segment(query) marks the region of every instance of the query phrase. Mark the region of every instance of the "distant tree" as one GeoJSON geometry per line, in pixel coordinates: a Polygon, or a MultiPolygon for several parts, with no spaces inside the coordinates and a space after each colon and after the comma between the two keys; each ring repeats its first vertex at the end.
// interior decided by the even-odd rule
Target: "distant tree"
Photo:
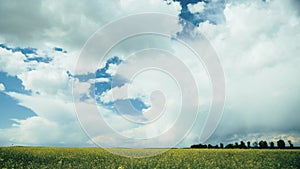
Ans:
{"type": "Polygon", "coordinates": [[[197,148],[197,145],[191,145],[190,148],[197,148]]]}
{"type": "Polygon", "coordinates": [[[274,149],[274,142],[270,142],[270,148],[273,149],[274,149]]]}
{"type": "Polygon", "coordinates": [[[234,148],[234,145],[233,144],[229,144],[224,147],[226,148],[234,148]]]}
{"type": "Polygon", "coordinates": [[[259,148],[263,149],[268,148],[268,145],[266,141],[261,140],[259,143],[259,148]]]}
{"type": "Polygon", "coordinates": [[[247,143],[247,147],[250,148],[252,147],[250,146],[251,144],[249,140],[247,143]]]}
{"type": "Polygon", "coordinates": [[[259,148],[261,149],[265,147],[263,147],[263,142],[265,142],[261,140],[258,144],[259,144],[259,148]]]}
{"type": "Polygon", "coordinates": [[[263,141],[263,148],[268,148],[268,143],[265,141],[263,141]]]}
{"type": "MultiPolygon", "coordinates": [[[[258,142],[256,141],[252,143],[253,146],[252,147],[255,148],[265,149],[269,148],[274,149],[275,147],[275,143],[273,142],[268,143],[267,141],[262,140],[258,142]]],[[[240,145],[238,142],[233,143],[235,144],[231,144],[231,143],[226,145],[225,148],[251,148],[251,141],[247,141],[247,146],[244,141],[240,141],[240,145]]],[[[209,145],[203,144],[198,144],[192,145],[189,147],[194,148],[224,148],[224,144],[222,143],[218,144],[220,145],[216,144],[218,145],[207,144],[209,145]]],[[[281,139],[277,141],[277,147],[281,149],[283,149],[286,147],[285,144],[284,140],[281,139]]],[[[291,140],[288,140],[288,141],[290,148],[294,148],[294,147],[291,140]]]]}
{"type": "Polygon", "coordinates": [[[191,148],[207,148],[207,145],[203,144],[205,145],[199,144],[195,144],[197,145],[192,145],[191,148]]]}
{"type": "Polygon", "coordinates": [[[239,146],[238,142],[235,142],[234,148],[239,148],[239,146]]]}
{"type": "Polygon", "coordinates": [[[244,142],[242,141],[241,140],[239,147],[240,148],[247,148],[244,142]]]}
{"type": "Polygon", "coordinates": [[[288,140],[288,142],[290,146],[290,148],[293,148],[293,144],[292,144],[291,140],[288,140]]]}
{"type": "Polygon", "coordinates": [[[224,147],[223,143],[220,143],[220,148],[224,148],[224,147]]]}
{"type": "Polygon", "coordinates": [[[256,148],[258,147],[258,142],[256,141],[252,143],[253,147],[256,148]]]}
{"type": "Polygon", "coordinates": [[[285,148],[285,144],[284,140],[281,140],[281,139],[277,141],[277,144],[278,148],[283,149],[285,148]]]}

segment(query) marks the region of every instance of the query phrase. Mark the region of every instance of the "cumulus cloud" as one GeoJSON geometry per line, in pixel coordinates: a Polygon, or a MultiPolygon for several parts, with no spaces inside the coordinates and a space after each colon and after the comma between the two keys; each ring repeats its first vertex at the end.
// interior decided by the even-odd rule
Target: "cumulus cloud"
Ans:
{"type": "Polygon", "coordinates": [[[0,83],[0,91],[5,91],[5,88],[4,84],[0,83]]]}
{"type": "MultiPolygon", "coordinates": [[[[180,108],[175,91],[176,85],[170,86],[172,80],[166,81],[157,74],[152,73],[139,76],[131,83],[126,86],[113,88],[102,95],[104,103],[124,98],[124,87],[129,87],[129,98],[142,98],[144,103],[151,105],[150,97],[152,90],[160,87],[169,93],[167,115],[158,122],[148,126],[134,125],[122,117],[99,105],[97,112],[92,107],[96,105],[92,100],[86,98],[93,98],[91,90],[94,83],[108,82],[110,78],[100,77],[82,81],[73,75],[80,48],[91,34],[101,25],[124,15],[148,11],[164,12],[179,15],[181,11],[188,10],[199,26],[194,32],[202,33],[208,38],[218,54],[226,75],[227,97],[224,114],[219,126],[208,142],[235,141],[242,139],[253,141],[262,139],[272,141],[280,138],[293,140],[296,144],[300,144],[299,108],[299,89],[300,83],[297,79],[300,75],[299,65],[300,61],[298,55],[300,51],[299,10],[295,7],[300,4],[294,0],[280,1],[227,1],[227,3],[207,4],[183,4],[177,1],[168,6],[161,0],[148,1],[128,0],[120,1],[100,2],[92,1],[88,4],[82,2],[74,4],[68,1],[52,2],[54,1],[27,2],[28,8],[23,8],[22,4],[12,1],[6,2],[0,1],[0,38],[3,42],[17,46],[31,46],[38,47],[36,54],[25,55],[19,51],[15,52],[4,48],[0,48],[0,71],[5,72],[20,79],[25,89],[32,92],[29,94],[10,92],[5,93],[33,111],[38,115],[24,120],[15,120],[15,125],[8,129],[0,129],[0,140],[3,144],[14,143],[33,144],[86,145],[87,141],[100,139],[110,143],[119,144],[118,140],[105,129],[105,124],[111,124],[122,136],[137,138],[143,137],[150,138],[158,135],[169,127],[176,118],[176,113],[180,108]],[[73,101],[82,106],[82,110],[89,112],[95,111],[93,116],[83,116],[92,129],[91,140],[85,135],[77,121],[73,101]],[[26,60],[38,56],[48,56],[52,59],[48,63],[26,60]],[[67,53],[59,52],[52,50],[57,45],[67,49],[67,53]],[[100,121],[95,121],[100,112],[106,117],[100,121]],[[72,80],[76,87],[73,91],[74,97],[79,99],[73,100],[72,93],[72,80]],[[158,87],[156,81],[165,83],[158,87]],[[112,91],[121,95],[111,96],[112,91]],[[217,15],[210,13],[217,9],[217,15]],[[201,19],[205,13],[210,14],[201,19]],[[99,128],[93,128],[95,123],[99,128]],[[155,81],[149,77],[156,77],[155,81]],[[45,138],[45,133],[50,135],[45,138]]],[[[201,94],[201,107],[197,122],[183,141],[179,146],[187,146],[198,141],[209,109],[211,94],[208,77],[205,71],[187,49],[158,38],[146,37],[128,43],[110,51],[109,55],[122,55],[126,56],[134,50],[150,46],[160,48],[166,48],[188,65],[197,82],[198,89],[201,94]],[[138,41],[143,42],[131,49],[133,43],[138,41]]],[[[112,63],[106,73],[112,76],[118,74],[116,65],[112,63]]],[[[170,132],[168,139],[179,138],[176,134],[170,132]]],[[[151,145],[151,142],[142,142],[139,146],[151,145]]],[[[162,140],[151,140],[158,143],[162,143],[162,140]]],[[[179,133],[181,126],[175,126],[179,133]]],[[[123,145],[132,146],[131,142],[123,145]]],[[[0,83],[0,91],[4,89],[0,83]]],[[[167,61],[158,60],[163,63],[167,61]]]]}
{"type": "MultiPolygon", "coordinates": [[[[226,2],[223,0],[215,1],[195,0],[190,1],[182,0],[172,0],[170,3],[168,0],[163,0],[169,2],[168,5],[172,4],[172,1],[175,2],[179,2],[180,6],[181,6],[181,10],[178,16],[182,19],[180,22],[184,27],[184,29],[190,29],[190,27],[186,24],[186,20],[187,21],[197,26],[201,23],[206,22],[206,21],[212,24],[217,24],[224,23],[225,19],[223,12],[225,7],[226,2]]],[[[183,33],[187,33],[189,32],[185,32],[183,33]]]]}
{"type": "MultiPolygon", "coordinates": [[[[184,127],[181,123],[188,124],[191,128],[194,120],[201,124],[195,125],[194,131],[199,135],[204,120],[207,114],[202,114],[207,111],[210,103],[209,87],[207,74],[201,65],[200,61],[197,62],[198,58],[194,54],[181,44],[174,43],[176,44],[170,45],[173,47],[171,51],[176,53],[175,57],[180,54],[182,59],[180,63],[172,64],[172,59],[176,60],[180,58],[173,58],[168,55],[161,57],[162,53],[151,51],[144,55],[135,54],[127,58],[125,58],[118,68],[117,75],[121,76],[130,81],[121,87],[116,87],[103,93],[100,99],[104,102],[111,102],[122,99],[133,98],[140,97],[142,101],[148,105],[151,105],[150,108],[143,111],[145,117],[150,119],[151,122],[146,124],[130,125],[119,129],[113,121],[109,123],[111,127],[116,128],[117,131],[128,138],[141,139],[149,139],[147,143],[137,141],[128,143],[129,147],[140,146],[154,147],[157,146],[172,146],[176,145],[177,141],[184,137],[188,133],[188,129],[184,127]],[[196,77],[196,81],[200,81],[197,86],[201,91],[200,98],[201,116],[199,115],[197,120],[188,118],[189,116],[193,116],[194,111],[192,106],[182,105],[182,90],[184,91],[189,88],[187,86],[191,87],[192,81],[186,81],[187,75],[186,69],[184,69],[183,65],[189,67],[192,74],[196,77]],[[164,107],[163,110],[156,110],[154,113],[147,116],[149,109],[155,108],[154,102],[162,98],[159,95],[159,98],[152,98],[154,90],[162,92],[165,99],[164,107]],[[183,114],[184,118],[178,119],[179,113],[183,114]],[[135,71],[137,67],[143,68],[145,70],[135,71]],[[158,137],[159,135],[163,135],[165,133],[164,137],[158,137]],[[175,127],[175,122],[179,121],[179,122],[175,127]],[[130,73],[131,72],[135,72],[134,76],[130,73]],[[165,67],[160,64],[169,65],[165,67]],[[150,69],[157,66],[157,69],[150,69]]],[[[100,135],[96,136],[95,141],[102,142],[103,138],[108,137],[108,140],[116,139],[112,143],[118,142],[118,137],[112,133],[108,135],[100,135]]],[[[191,93],[188,98],[184,98],[185,102],[192,103],[197,99],[191,93]]],[[[131,116],[127,118],[116,120],[124,125],[128,118],[135,121],[139,120],[131,116]]],[[[105,115],[102,117],[107,118],[111,121],[111,116],[105,115]]]]}
{"type": "Polygon", "coordinates": [[[202,12],[203,11],[205,7],[204,8],[205,3],[203,2],[199,2],[196,4],[188,4],[187,6],[189,11],[192,13],[202,12]]]}
{"type": "MultiPolygon", "coordinates": [[[[23,51],[16,51],[16,49],[21,49],[23,48],[11,46],[10,48],[2,45],[0,55],[1,71],[6,72],[9,76],[13,76],[21,80],[23,87],[29,92],[23,93],[4,91],[4,93],[17,101],[19,105],[23,106],[33,111],[37,115],[23,120],[15,119],[12,128],[0,129],[2,145],[14,144],[31,145],[50,145],[73,146],[78,146],[87,145],[88,138],[80,127],[76,117],[72,95],[72,76],[71,78],[72,68],[76,60],[76,56],[73,52],[67,53],[61,52],[57,52],[51,48],[38,49],[34,54],[27,54],[23,51]],[[44,62],[39,59],[44,56],[50,56],[51,60],[44,62]],[[44,136],[47,132],[47,137],[44,136]]],[[[1,82],[1,86],[5,87],[1,82]]]]}
{"type": "Polygon", "coordinates": [[[78,124],[74,124],[70,125],[69,123],[65,124],[58,123],[39,116],[35,116],[29,118],[25,120],[15,120],[15,122],[11,128],[1,129],[0,130],[1,137],[0,140],[1,145],[9,145],[13,144],[22,145],[41,145],[50,146],[48,145],[57,146],[88,146],[87,140],[84,133],[79,129],[78,124]]]}
{"type": "MultiPolygon", "coordinates": [[[[160,0],[142,1],[134,0],[108,1],[107,2],[91,1],[88,3],[72,3],[65,1],[56,2],[50,1],[36,2],[32,1],[26,2],[26,9],[23,4],[17,3],[12,1],[8,2],[0,2],[0,23],[1,27],[0,34],[1,43],[7,44],[13,48],[19,46],[32,46],[38,48],[35,54],[30,54],[26,55],[21,52],[17,52],[4,48],[0,48],[0,70],[20,79],[25,89],[29,91],[29,94],[11,92],[5,93],[19,102],[17,103],[32,110],[38,115],[24,120],[16,120],[14,126],[10,129],[1,129],[1,136],[6,135],[6,138],[1,137],[1,141],[5,140],[5,145],[9,142],[21,144],[50,144],[63,143],[60,145],[73,145],[73,142],[85,144],[86,137],[83,133],[77,122],[72,95],[72,80],[78,85],[74,92],[75,98],[86,98],[91,94],[90,90],[91,84],[96,83],[107,82],[107,78],[100,78],[92,79],[86,82],[80,82],[74,75],[73,69],[76,64],[78,54],[80,49],[88,38],[101,26],[115,19],[131,14],[142,12],[163,12],[171,14],[177,14],[181,7],[176,3],[169,6],[160,0]],[[49,62],[27,61],[28,58],[37,57],[50,56],[49,62]],[[66,53],[53,50],[57,45],[69,52],[66,53]],[[45,133],[49,133],[49,139],[45,138],[45,133]]],[[[113,75],[116,68],[112,63],[106,73],[113,75]]],[[[83,99],[85,104],[89,104],[90,100],[83,99]]],[[[75,100],[75,102],[82,102],[82,100],[75,100]]]]}
{"type": "Polygon", "coordinates": [[[62,46],[68,49],[77,50],[82,47],[87,39],[98,29],[106,23],[124,16],[141,12],[163,12],[171,14],[177,14],[180,7],[177,2],[168,7],[162,0],[141,1],[135,0],[124,0],[100,1],[94,0],[94,1],[74,3],[66,0],[60,1],[53,1],[49,0],[38,2],[32,0],[30,1],[20,3],[15,1],[0,2],[0,26],[1,24],[0,36],[6,43],[13,44],[17,44],[21,46],[28,46],[42,47],[46,45],[55,45],[62,46]],[[24,6],[28,6],[25,9],[24,6]]]}
{"type": "Polygon", "coordinates": [[[237,139],[242,138],[248,138],[246,133],[263,133],[267,135],[273,132],[273,136],[289,131],[290,136],[299,137],[300,126],[298,121],[299,117],[297,100],[299,100],[299,82],[296,77],[300,76],[300,70],[297,65],[300,61],[297,56],[299,53],[299,41],[300,33],[299,29],[300,20],[294,7],[292,1],[274,1],[266,2],[257,1],[253,2],[236,2],[228,3],[224,11],[227,23],[219,25],[212,25],[206,22],[199,25],[198,30],[207,36],[218,53],[225,71],[227,84],[227,97],[224,115],[219,127],[214,136],[210,141],[229,137],[237,139]]]}
{"type": "Polygon", "coordinates": [[[14,76],[23,72],[27,70],[27,64],[23,61],[25,60],[25,56],[20,52],[13,52],[9,50],[2,48],[0,48],[0,54],[1,52],[0,59],[0,71],[7,72],[9,75],[14,76]]]}

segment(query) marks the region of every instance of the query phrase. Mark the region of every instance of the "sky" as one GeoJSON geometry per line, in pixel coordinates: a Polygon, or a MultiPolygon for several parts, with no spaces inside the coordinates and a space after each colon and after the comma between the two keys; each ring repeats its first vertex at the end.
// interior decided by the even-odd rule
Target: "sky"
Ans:
{"type": "MultiPolygon", "coordinates": [[[[300,66],[300,2],[296,0],[160,0],[141,1],[137,0],[85,1],[75,2],[64,0],[26,1],[4,0],[0,2],[0,146],[23,145],[80,147],[102,146],[107,147],[188,147],[192,144],[203,142],[213,144],[238,142],[242,140],[254,142],[262,140],[275,141],[279,139],[290,140],[296,145],[300,146],[300,66]],[[92,42],[94,37],[100,35],[102,27],[111,23],[118,23],[111,31],[116,34],[105,34],[104,42],[109,45],[117,36],[119,32],[126,32],[128,22],[122,25],[118,19],[149,12],[171,15],[175,20],[156,19],[146,23],[134,22],[130,26],[137,30],[145,25],[151,28],[160,25],[172,25],[163,29],[175,32],[172,38],[147,34],[124,39],[110,49],[102,59],[90,65],[85,50],[92,42]],[[197,60],[197,56],[178,39],[183,39],[197,43],[197,39],[200,35],[205,37],[219,60],[225,80],[225,105],[213,132],[205,140],[201,135],[205,130],[212,104],[214,84],[207,68],[201,61],[197,60]],[[167,71],[159,69],[142,69],[153,65],[164,67],[167,71]],[[193,89],[199,93],[188,92],[193,89]]],[[[95,44],[99,51],[106,49],[106,44],[95,44]]]]}

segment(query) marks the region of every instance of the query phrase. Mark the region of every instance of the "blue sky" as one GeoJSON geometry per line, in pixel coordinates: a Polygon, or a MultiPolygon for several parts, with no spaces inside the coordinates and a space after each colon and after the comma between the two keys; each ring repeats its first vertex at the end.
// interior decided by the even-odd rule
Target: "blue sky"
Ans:
{"type": "MultiPolygon", "coordinates": [[[[176,84],[165,74],[150,72],[136,76],[136,80],[128,79],[123,72],[115,73],[121,65],[129,65],[128,56],[132,54],[130,46],[134,49],[155,48],[165,49],[178,57],[186,63],[195,77],[201,97],[200,116],[196,120],[195,125],[178,146],[183,147],[199,142],[199,136],[208,113],[211,99],[211,84],[204,68],[196,68],[202,63],[195,63],[193,54],[171,39],[163,39],[149,36],[130,40],[112,48],[103,61],[99,63],[97,71],[79,73],[74,71],[82,48],[89,38],[102,26],[122,17],[143,12],[159,12],[176,16],[180,29],[175,36],[194,39],[198,31],[210,41],[217,54],[223,67],[226,83],[226,101],[222,118],[214,134],[205,142],[216,144],[221,141],[226,143],[244,140],[256,141],[263,140],[273,141],[279,139],[290,140],[300,146],[300,109],[299,105],[300,95],[299,67],[300,39],[300,3],[296,0],[257,0],[253,1],[213,0],[158,0],[148,1],[130,0],[94,1],[73,3],[67,0],[57,1],[29,1],[25,2],[7,1],[0,1],[0,145],[12,145],[87,146],[96,146],[91,140],[103,139],[118,145],[118,140],[111,136],[104,127],[98,130],[102,135],[89,138],[80,125],[73,104],[81,104],[89,107],[94,100],[106,123],[125,136],[138,138],[143,136],[150,138],[164,131],[178,116],[177,112],[180,108],[176,84]],[[143,121],[148,118],[144,113],[151,109],[151,91],[155,88],[165,90],[168,104],[165,108],[167,118],[148,128],[143,128],[143,124],[130,124],[126,119],[143,121]],[[129,95],[125,97],[122,92],[130,89],[129,95]],[[195,27],[187,25],[185,20],[191,22],[195,27]],[[133,107],[128,107],[129,102],[133,107]]],[[[128,147],[144,147],[135,142],[133,146],[128,142],[128,147]]]]}
{"type": "MultiPolygon", "coordinates": [[[[99,78],[106,78],[107,80],[108,81],[97,82],[93,83],[90,89],[90,94],[95,96],[92,97],[98,96],[100,96],[104,93],[116,87],[121,87],[128,83],[128,80],[121,77],[116,77],[116,75],[112,75],[106,72],[109,70],[110,65],[118,65],[122,63],[122,61],[119,57],[115,56],[107,60],[104,67],[99,69],[94,73],[93,73],[86,75],[77,75],[78,79],[82,82],[86,82],[92,79],[99,78]],[[117,79],[117,81],[115,80],[113,84],[111,79],[117,79]]],[[[131,114],[136,115],[141,115],[143,109],[146,109],[150,106],[148,106],[138,98],[128,98],[130,99],[117,100],[108,102],[104,102],[100,99],[96,99],[97,103],[112,110],[114,112],[118,112],[115,110],[114,103],[116,102],[120,105],[125,105],[123,106],[122,107],[123,111],[122,112],[131,114]],[[125,103],[128,101],[132,104],[134,109],[132,111],[125,103]]],[[[86,96],[83,96],[82,99],[84,101],[86,96]]]]}

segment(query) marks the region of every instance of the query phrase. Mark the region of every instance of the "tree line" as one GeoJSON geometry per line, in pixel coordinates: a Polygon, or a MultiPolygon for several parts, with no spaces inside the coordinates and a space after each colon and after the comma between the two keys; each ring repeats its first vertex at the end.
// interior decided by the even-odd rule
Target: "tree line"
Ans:
{"type": "Polygon", "coordinates": [[[281,139],[276,142],[276,147],[275,144],[273,141],[268,143],[269,142],[265,141],[262,140],[258,142],[256,141],[251,144],[250,140],[245,143],[244,141],[240,141],[240,143],[236,142],[233,145],[232,143],[228,144],[225,147],[223,143],[218,144],[220,145],[202,144],[195,144],[190,146],[190,148],[236,148],[245,149],[249,148],[268,149],[287,149],[300,148],[298,147],[294,147],[294,146],[291,141],[292,140],[288,140],[288,143],[289,145],[286,144],[284,140],[281,139]]]}

